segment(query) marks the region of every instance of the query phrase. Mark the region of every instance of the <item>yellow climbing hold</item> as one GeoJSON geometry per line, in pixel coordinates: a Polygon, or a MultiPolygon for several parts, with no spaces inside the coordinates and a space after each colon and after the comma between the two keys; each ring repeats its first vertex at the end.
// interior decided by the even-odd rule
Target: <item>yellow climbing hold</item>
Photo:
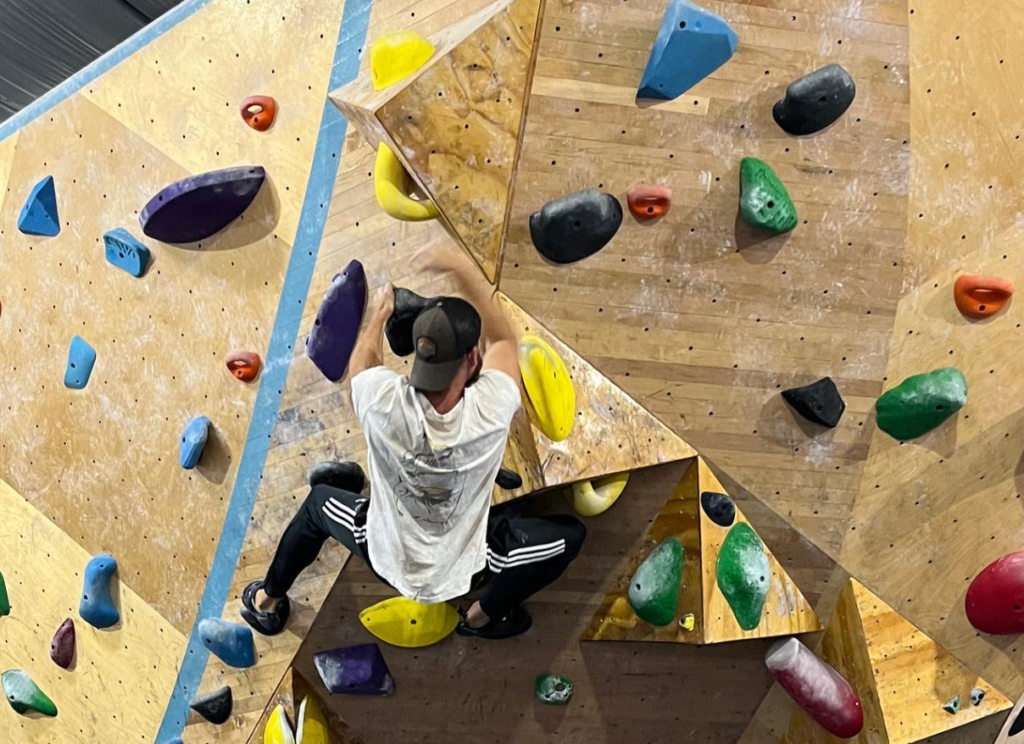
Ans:
{"type": "Polygon", "coordinates": [[[279,704],[274,709],[271,714],[265,727],[263,740],[264,744],[296,744],[295,738],[283,706],[279,704]]]}
{"type": "Polygon", "coordinates": [[[554,349],[540,337],[528,334],[520,338],[518,348],[518,362],[531,407],[535,415],[534,422],[549,439],[556,442],[565,440],[569,435],[575,419],[576,398],[573,383],[562,360],[554,349]]]}
{"type": "Polygon", "coordinates": [[[406,77],[421,68],[433,56],[434,48],[430,41],[413,30],[400,30],[386,33],[376,38],[370,46],[370,65],[373,86],[375,90],[380,90],[406,77]]]}
{"type": "Polygon", "coordinates": [[[693,613],[688,613],[679,620],[681,627],[687,631],[693,631],[695,626],[695,617],[693,613]]]}
{"type": "Polygon", "coordinates": [[[301,702],[298,715],[297,738],[297,744],[330,744],[329,729],[325,716],[314,698],[307,696],[301,702]]]}
{"type": "Polygon", "coordinates": [[[379,639],[391,645],[408,648],[416,648],[432,645],[444,639],[453,632],[460,619],[455,609],[447,603],[424,604],[402,597],[396,597],[381,602],[360,612],[360,620],[367,630],[379,639]]]}
{"type": "Polygon", "coordinates": [[[387,144],[380,142],[376,157],[374,181],[376,197],[379,205],[388,215],[396,219],[406,221],[423,221],[437,219],[438,213],[436,205],[428,199],[416,200],[409,196],[413,189],[412,180],[401,163],[387,144]]]}
{"type": "Polygon", "coordinates": [[[628,471],[596,479],[572,483],[573,504],[575,511],[582,516],[595,516],[604,512],[614,504],[624,489],[629,477],[628,471]]]}

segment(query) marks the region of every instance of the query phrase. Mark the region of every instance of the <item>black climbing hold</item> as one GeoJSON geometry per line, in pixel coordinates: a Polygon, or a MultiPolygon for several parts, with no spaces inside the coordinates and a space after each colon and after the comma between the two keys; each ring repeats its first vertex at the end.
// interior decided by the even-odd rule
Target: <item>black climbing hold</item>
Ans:
{"type": "Polygon", "coordinates": [[[539,252],[546,258],[556,263],[564,264],[580,260],[596,253],[610,241],[620,227],[623,214],[621,204],[614,196],[591,189],[572,193],[550,202],[530,216],[530,229],[533,242],[539,252]]]}
{"type": "Polygon", "coordinates": [[[405,288],[394,288],[394,311],[385,324],[385,335],[392,350],[397,356],[402,357],[412,354],[414,350],[414,344],[412,336],[412,330],[416,317],[434,300],[439,298],[425,298],[405,288]]]}
{"type": "Polygon", "coordinates": [[[208,721],[214,724],[224,724],[230,717],[233,703],[231,687],[225,686],[213,692],[197,698],[189,706],[208,721]]]}
{"type": "Polygon", "coordinates": [[[825,377],[806,386],[784,390],[781,397],[798,413],[806,419],[833,429],[838,423],[845,409],[845,404],[834,383],[830,377],[825,377]]]}
{"type": "Polygon", "coordinates": [[[523,481],[521,476],[514,471],[505,468],[501,468],[498,473],[495,482],[499,487],[505,490],[515,490],[522,487],[523,481]]]}
{"type": "Polygon", "coordinates": [[[1008,732],[1008,736],[1012,737],[1024,731],[1024,709],[1018,712],[1018,713],[1011,726],[1008,732]]]}
{"type": "Polygon", "coordinates": [[[787,88],[785,97],[773,106],[773,116],[777,124],[788,133],[795,135],[808,135],[824,129],[839,119],[852,103],[856,94],[856,86],[848,72],[839,64],[832,64],[814,71],[790,83],[787,88]]]}
{"type": "Polygon", "coordinates": [[[716,524],[722,527],[729,527],[734,523],[736,510],[735,505],[731,498],[726,494],[711,492],[703,492],[701,495],[701,505],[706,515],[716,524]]]}
{"type": "Polygon", "coordinates": [[[364,472],[358,463],[350,461],[341,462],[331,461],[323,461],[312,467],[308,474],[308,483],[311,488],[320,485],[325,485],[354,493],[361,493],[364,489],[366,480],[364,472]]]}

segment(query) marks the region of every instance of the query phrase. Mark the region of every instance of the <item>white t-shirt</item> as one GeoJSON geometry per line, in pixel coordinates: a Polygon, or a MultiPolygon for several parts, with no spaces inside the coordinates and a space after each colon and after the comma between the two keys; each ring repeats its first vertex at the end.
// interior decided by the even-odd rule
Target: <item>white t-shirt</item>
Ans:
{"type": "Polygon", "coordinates": [[[486,530],[494,480],[501,465],[512,418],[522,402],[517,383],[499,370],[484,370],[475,383],[466,389],[462,400],[448,414],[439,414],[428,400],[411,386],[408,379],[385,367],[375,367],[359,373],[351,381],[352,402],[368,445],[367,463],[372,492],[367,517],[367,547],[374,570],[404,596],[423,603],[441,602],[468,593],[473,575],[486,566],[486,530]]]}

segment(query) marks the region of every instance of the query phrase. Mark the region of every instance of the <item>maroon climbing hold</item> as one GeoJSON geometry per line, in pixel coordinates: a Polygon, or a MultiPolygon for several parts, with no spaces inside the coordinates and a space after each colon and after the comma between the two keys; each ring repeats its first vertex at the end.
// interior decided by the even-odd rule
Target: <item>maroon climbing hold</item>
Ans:
{"type": "Polygon", "coordinates": [[[72,619],[68,617],[55,633],[50,646],[50,658],[61,668],[68,669],[73,661],[75,650],[75,627],[72,619]]]}
{"type": "Polygon", "coordinates": [[[318,310],[313,328],[306,340],[306,354],[329,380],[336,382],[343,377],[360,330],[367,297],[367,290],[364,269],[359,260],[352,260],[343,272],[335,276],[318,310]]]}
{"type": "Polygon", "coordinates": [[[271,96],[255,95],[244,99],[240,106],[241,117],[250,127],[257,131],[265,131],[273,125],[276,117],[276,102],[271,96]]]}
{"type": "Polygon", "coordinates": [[[769,650],[765,658],[766,665],[780,685],[793,700],[820,725],[830,733],[841,738],[853,738],[863,729],[864,715],[860,700],[855,690],[839,672],[808,649],[802,642],[794,637],[775,643],[769,650]]]}
{"type": "Polygon", "coordinates": [[[1024,551],[1009,554],[990,564],[977,575],[971,583],[966,593],[965,607],[968,620],[977,630],[987,633],[1001,635],[1018,634],[1024,632],[1024,551]]]}
{"type": "Polygon", "coordinates": [[[671,205],[672,192],[670,188],[655,186],[639,186],[628,192],[627,198],[629,210],[637,220],[643,221],[652,220],[660,217],[666,213],[671,205]]]}
{"type": "Polygon", "coordinates": [[[256,352],[236,351],[232,351],[226,358],[226,366],[236,378],[244,382],[250,382],[258,376],[261,368],[261,358],[256,352]]]}
{"type": "Polygon", "coordinates": [[[146,204],[139,216],[140,225],[144,234],[156,240],[173,244],[186,244],[203,240],[215,234],[242,215],[256,197],[265,179],[265,170],[259,166],[243,166],[208,172],[183,179],[164,188],[146,204]]]}

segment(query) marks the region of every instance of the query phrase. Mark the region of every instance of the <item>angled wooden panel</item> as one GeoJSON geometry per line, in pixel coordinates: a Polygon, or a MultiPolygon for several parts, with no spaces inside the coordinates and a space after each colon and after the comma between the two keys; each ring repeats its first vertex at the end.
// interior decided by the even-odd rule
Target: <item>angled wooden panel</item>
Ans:
{"type": "MultiPolygon", "coordinates": [[[[552,442],[536,428],[532,427],[536,451],[543,471],[544,487],[548,488],[587,479],[693,457],[697,452],[652,414],[608,379],[568,345],[507,297],[500,295],[509,318],[519,335],[535,334],[547,341],[561,357],[573,381],[577,398],[577,411],[575,424],[567,439],[561,442],[552,442]]],[[[526,492],[496,492],[496,500],[509,500],[526,492]]]]}
{"type": "Polygon", "coordinates": [[[858,744],[915,744],[1014,707],[1009,699],[969,669],[855,579],[850,579],[844,588],[819,650],[820,656],[838,670],[859,693],[865,717],[865,727],[854,739],[840,740],[826,732],[801,711],[794,708],[785,740],[789,744],[833,744],[844,740],[858,744]],[[952,715],[943,710],[943,705],[957,695],[961,698],[960,712],[952,715]],[[979,706],[971,705],[971,692],[976,687],[986,693],[979,706]]]}
{"type": "MultiPolygon", "coordinates": [[[[701,556],[703,575],[704,643],[713,643],[805,633],[821,630],[822,626],[814,610],[801,591],[775,557],[768,545],[764,545],[770,572],[770,583],[761,621],[754,629],[747,631],[740,627],[733,612],[717,584],[717,563],[719,552],[729,530],[716,524],[707,516],[702,508],[697,508],[700,515],[701,556]]],[[[700,492],[728,493],[703,459],[698,457],[699,482],[698,503],[700,492]]],[[[735,524],[749,523],[737,504],[735,524]]]]}
{"type": "Polygon", "coordinates": [[[437,204],[446,225],[471,254],[492,282],[496,281],[505,236],[514,173],[521,143],[536,55],[536,41],[544,0],[501,0],[433,38],[436,53],[419,72],[381,91],[373,91],[367,79],[360,79],[332,94],[332,99],[371,142],[384,141],[391,147],[420,187],[437,204]]]}
{"type": "Polygon", "coordinates": [[[4,744],[38,744],[42,742],[123,742],[130,731],[132,739],[154,740],[186,646],[186,638],[123,582],[123,573],[115,582],[122,621],[112,629],[99,631],[82,621],[77,612],[84,569],[91,555],[0,479],[0,563],[12,607],[10,615],[0,618],[0,670],[24,669],[57,706],[59,715],[53,719],[21,718],[3,702],[1,714],[4,744]],[[67,617],[74,619],[77,651],[72,667],[65,672],[48,658],[49,644],[54,633],[67,617]]]}
{"type": "Polygon", "coordinates": [[[82,93],[121,123],[158,148],[190,174],[239,165],[264,165],[278,204],[274,228],[285,242],[294,240],[319,128],[344,5],[343,0],[277,0],[271,4],[244,0],[216,0],[90,84],[82,93]],[[275,125],[267,132],[256,132],[243,122],[238,109],[242,100],[253,94],[271,95],[278,103],[275,125]]]}
{"type": "Polygon", "coordinates": [[[631,558],[615,589],[609,592],[582,635],[581,640],[604,641],[652,641],[695,644],[701,643],[703,632],[702,622],[703,618],[701,584],[699,495],[699,458],[695,458],[661,510],[653,521],[642,542],[631,558]],[[684,559],[679,602],[676,618],[669,625],[658,627],[640,620],[633,611],[628,602],[628,589],[631,578],[644,559],[660,544],[671,537],[676,537],[683,543],[684,559]],[[695,628],[689,632],[679,622],[686,614],[694,614],[695,628]]]}

